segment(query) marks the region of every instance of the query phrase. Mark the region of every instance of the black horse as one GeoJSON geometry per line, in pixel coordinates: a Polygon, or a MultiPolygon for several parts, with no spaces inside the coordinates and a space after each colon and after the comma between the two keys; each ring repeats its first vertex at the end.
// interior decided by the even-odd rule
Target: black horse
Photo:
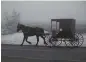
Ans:
{"type": "Polygon", "coordinates": [[[27,42],[30,44],[32,43],[28,41],[27,41],[28,37],[28,36],[32,36],[36,35],[37,40],[36,47],[38,45],[39,39],[39,35],[42,39],[43,37],[44,43],[44,44],[48,45],[47,44],[45,40],[45,38],[44,29],[37,27],[32,27],[26,26],[22,24],[19,24],[18,22],[17,28],[17,32],[19,32],[21,30],[22,31],[24,36],[23,41],[21,45],[21,47],[26,39],[26,43],[27,42]]]}

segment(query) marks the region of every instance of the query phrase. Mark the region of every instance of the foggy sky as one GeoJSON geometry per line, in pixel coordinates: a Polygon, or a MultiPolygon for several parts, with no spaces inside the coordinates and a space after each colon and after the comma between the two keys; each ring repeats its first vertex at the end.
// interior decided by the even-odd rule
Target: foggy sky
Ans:
{"type": "Polygon", "coordinates": [[[49,23],[52,18],[73,18],[77,20],[77,23],[86,23],[86,2],[82,1],[78,2],[80,1],[75,2],[77,1],[73,2],[74,1],[70,2],[66,2],[68,1],[63,2],[57,1],[58,2],[52,1],[54,2],[50,1],[52,2],[40,2],[36,1],[36,2],[27,1],[17,2],[19,1],[12,2],[14,1],[10,2],[12,1],[5,2],[7,1],[3,1],[2,3],[1,1],[1,15],[2,17],[0,18],[4,18],[3,17],[4,12],[9,12],[10,14],[13,10],[14,9],[18,12],[20,13],[20,21],[26,23],[30,23],[35,22],[33,23],[38,22],[36,23],[40,22],[45,23],[49,23]]]}

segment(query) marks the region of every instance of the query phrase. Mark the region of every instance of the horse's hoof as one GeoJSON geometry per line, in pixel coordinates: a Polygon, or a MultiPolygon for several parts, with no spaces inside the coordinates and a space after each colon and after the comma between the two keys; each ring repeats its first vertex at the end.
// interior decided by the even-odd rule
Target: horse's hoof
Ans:
{"type": "Polygon", "coordinates": [[[19,45],[22,46],[23,46],[23,44],[19,45]]]}
{"type": "Polygon", "coordinates": [[[29,42],[27,43],[31,44],[33,43],[29,42]]]}
{"type": "Polygon", "coordinates": [[[45,43],[43,44],[47,45],[49,44],[45,43]]]}
{"type": "Polygon", "coordinates": [[[34,45],[37,46],[38,46],[38,44],[34,45]]]}

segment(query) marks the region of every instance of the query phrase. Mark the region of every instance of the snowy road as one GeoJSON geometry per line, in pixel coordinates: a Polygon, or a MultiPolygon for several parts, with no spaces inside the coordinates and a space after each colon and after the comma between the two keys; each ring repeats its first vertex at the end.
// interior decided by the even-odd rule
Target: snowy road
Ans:
{"type": "MultiPolygon", "coordinates": [[[[1,48],[2,52],[2,62],[14,62],[12,61],[16,62],[20,62],[18,61],[22,62],[26,61],[35,62],[35,61],[39,62],[37,61],[42,62],[53,62],[57,61],[62,62],[86,62],[86,54],[85,56],[86,52],[86,48],[76,48],[72,49],[63,47],[64,48],[55,48],[41,47],[28,46],[29,44],[25,42],[23,47],[19,46],[22,42],[23,38],[23,34],[21,33],[14,33],[16,34],[4,35],[6,36],[1,36],[2,50],[1,48]],[[11,44],[9,45],[2,45],[4,44],[11,44]]],[[[30,36],[32,37],[28,37],[28,41],[31,41],[33,46],[34,45],[36,44],[36,37],[34,36],[30,36]]],[[[86,39],[86,34],[83,34],[84,38],[85,39],[83,45],[81,45],[85,47],[86,45],[86,41],[85,43],[86,39]]],[[[43,43],[43,39],[41,38],[40,37],[39,44],[40,45],[44,45],[43,43]]]]}

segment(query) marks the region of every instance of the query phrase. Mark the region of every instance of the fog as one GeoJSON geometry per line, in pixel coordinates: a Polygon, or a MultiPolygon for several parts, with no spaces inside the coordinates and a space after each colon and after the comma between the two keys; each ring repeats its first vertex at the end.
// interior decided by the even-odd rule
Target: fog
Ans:
{"type": "MultiPolygon", "coordinates": [[[[76,20],[76,32],[79,32],[84,33],[84,39],[86,39],[86,33],[85,35],[86,31],[86,2],[82,1],[69,1],[71,2],[65,1],[66,2],[58,1],[45,1],[47,2],[41,1],[42,2],[38,1],[2,1],[1,4],[1,22],[3,26],[2,27],[2,32],[1,30],[2,36],[2,44],[20,44],[22,40],[23,36],[22,33],[15,32],[17,31],[16,27],[17,29],[17,23],[14,22],[15,20],[16,22],[19,21],[19,22],[25,24],[25,25],[27,24],[31,24],[28,26],[34,25],[35,23],[35,25],[40,27],[44,29],[44,31],[50,32],[52,30],[50,29],[51,27],[50,25],[51,19],[69,18],[77,19],[76,20]],[[12,19],[11,21],[9,18],[4,20],[4,16],[7,15],[6,12],[11,15],[14,10],[19,13],[20,13],[19,17],[18,18],[18,14],[15,16],[11,18],[12,19]],[[10,20],[10,21],[10,23],[5,22],[8,20],[9,21],[10,20]],[[3,23],[7,23],[8,24],[3,24],[3,23]],[[20,21],[19,20],[20,18],[20,21]],[[14,21],[12,22],[11,22],[12,21],[14,21]]],[[[36,37],[29,37],[29,41],[30,40],[35,44],[36,37]]],[[[86,42],[85,42],[83,46],[85,46],[86,44],[86,42]]],[[[41,46],[44,43],[40,43],[41,46]]],[[[39,40],[42,41],[44,40],[39,40]]],[[[25,45],[27,45],[26,43],[25,45]]],[[[15,12],[14,14],[15,15],[15,12]]]]}
{"type": "Polygon", "coordinates": [[[6,22],[3,20],[4,12],[7,12],[12,13],[13,9],[14,10],[20,13],[20,22],[24,23],[28,23],[26,24],[31,23],[50,23],[50,20],[54,18],[73,18],[77,20],[75,21],[79,24],[85,24],[86,22],[86,2],[82,1],[69,1],[71,2],[65,1],[66,2],[58,1],[49,1],[51,2],[48,1],[44,2],[40,1],[42,2],[38,1],[34,2],[36,1],[20,1],[22,2],[18,1],[2,1],[1,4],[1,17],[2,15],[1,19],[2,17],[2,22],[6,22]]]}

